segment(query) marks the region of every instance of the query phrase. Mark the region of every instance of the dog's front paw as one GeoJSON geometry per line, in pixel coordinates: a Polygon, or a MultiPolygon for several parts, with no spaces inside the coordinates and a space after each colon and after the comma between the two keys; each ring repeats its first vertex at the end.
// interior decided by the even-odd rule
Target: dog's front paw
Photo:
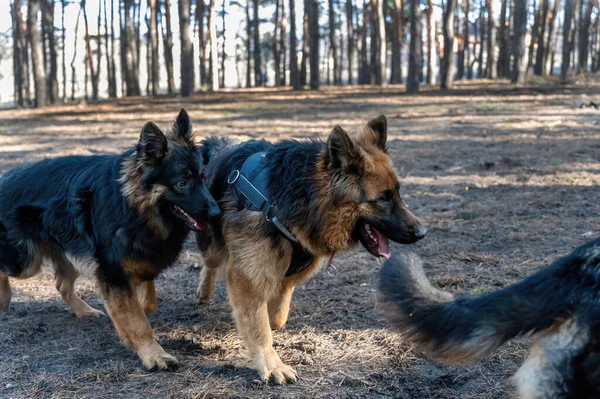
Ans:
{"type": "Polygon", "coordinates": [[[177,365],[178,363],[177,359],[163,350],[161,346],[158,343],[154,342],[144,346],[138,350],[138,354],[145,368],[149,370],[166,370],[177,365]]]}
{"type": "Polygon", "coordinates": [[[289,383],[293,383],[297,381],[297,373],[293,368],[283,363],[275,352],[273,350],[271,354],[266,355],[262,358],[255,361],[257,365],[257,370],[263,382],[278,385],[289,383]]]}

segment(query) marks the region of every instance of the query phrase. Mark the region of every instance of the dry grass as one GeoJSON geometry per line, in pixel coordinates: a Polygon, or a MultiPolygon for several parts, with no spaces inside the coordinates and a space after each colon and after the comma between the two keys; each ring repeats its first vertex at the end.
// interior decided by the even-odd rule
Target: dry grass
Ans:
{"type": "MultiPolygon", "coordinates": [[[[198,95],[191,98],[126,99],[108,103],[0,112],[0,173],[23,163],[60,155],[114,153],[132,145],[146,119],[165,127],[183,106],[189,111],[199,138],[211,134],[232,135],[243,139],[261,137],[270,139],[324,137],[336,123],[351,129],[382,112],[390,118],[389,148],[402,181],[404,200],[431,225],[429,237],[411,248],[421,254],[436,285],[453,291],[484,293],[517,281],[600,232],[600,208],[597,186],[600,182],[599,111],[574,109],[580,94],[600,95],[598,84],[556,87],[550,81],[518,90],[503,84],[464,84],[448,94],[431,91],[412,96],[401,94],[401,88],[326,89],[318,93],[264,90],[198,95]]],[[[219,285],[214,302],[199,311],[195,305],[198,254],[190,241],[177,267],[171,268],[158,279],[159,310],[149,318],[162,345],[182,361],[174,372],[150,373],[143,370],[136,357],[119,343],[108,319],[76,320],[59,297],[48,271],[27,281],[14,281],[12,313],[0,315],[0,398],[213,398],[217,397],[274,398],[326,397],[463,398],[505,398],[514,393],[509,378],[526,355],[528,340],[511,342],[483,363],[459,368],[448,368],[432,363],[403,343],[400,336],[386,329],[378,313],[376,290],[378,263],[362,249],[337,257],[338,273],[334,278],[323,273],[297,290],[287,328],[274,334],[276,346],[283,359],[296,367],[302,379],[295,386],[267,387],[255,383],[240,341],[234,330],[224,288],[219,285]]],[[[81,278],[77,289],[92,306],[101,307],[91,283],[81,278]]]]}

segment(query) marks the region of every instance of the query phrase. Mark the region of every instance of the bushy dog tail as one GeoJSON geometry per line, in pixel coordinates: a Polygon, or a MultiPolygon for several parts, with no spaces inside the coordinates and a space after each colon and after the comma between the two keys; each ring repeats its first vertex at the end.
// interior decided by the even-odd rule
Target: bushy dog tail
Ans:
{"type": "Polygon", "coordinates": [[[410,341],[439,360],[454,364],[482,359],[508,340],[521,334],[543,330],[550,327],[555,321],[572,313],[574,299],[581,295],[581,279],[569,274],[580,273],[583,258],[574,260],[572,254],[558,261],[523,281],[490,294],[478,296],[454,295],[434,287],[426,277],[420,258],[412,253],[403,253],[392,258],[386,262],[381,271],[380,289],[384,315],[410,341]]]}
{"type": "Polygon", "coordinates": [[[230,146],[238,144],[240,141],[226,137],[211,136],[201,141],[199,149],[200,158],[205,166],[219,151],[220,151],[224,148],[230,146]]]}

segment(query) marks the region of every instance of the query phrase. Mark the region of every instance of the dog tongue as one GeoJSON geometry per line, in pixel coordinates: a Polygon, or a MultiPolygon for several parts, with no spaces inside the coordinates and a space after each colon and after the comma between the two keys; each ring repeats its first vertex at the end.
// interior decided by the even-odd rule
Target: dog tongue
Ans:
{"type": "Polygon", "coordinates": [[[377,244],[377,251],[378,255],[387,258],[385,259],[389,259],[391,255],[390,252],[389,242],[387,237],[386,237],[382,234],[376,229],[371,226],[371,231],[376,240],[377,244]]]}

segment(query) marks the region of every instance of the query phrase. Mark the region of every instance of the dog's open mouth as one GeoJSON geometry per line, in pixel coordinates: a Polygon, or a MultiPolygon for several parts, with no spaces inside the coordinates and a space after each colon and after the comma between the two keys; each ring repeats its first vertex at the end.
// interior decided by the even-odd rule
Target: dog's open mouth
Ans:
{"type": "Polygon", "coordinates": [[[206,228],[204,224],[197,221],[177,205],[173,205],[173,208],[175,212],[175,214],[185,221],[185,222],[189,228],[195,231],[202,231],[206,228]]]}
{"type": "Polygon", "coordinates": [[[389,239],[371,225],[363,222],[358,227],[359,238],[362,244],[372,255],[389,259],[391,255],[390,254],[389,239]]]}

